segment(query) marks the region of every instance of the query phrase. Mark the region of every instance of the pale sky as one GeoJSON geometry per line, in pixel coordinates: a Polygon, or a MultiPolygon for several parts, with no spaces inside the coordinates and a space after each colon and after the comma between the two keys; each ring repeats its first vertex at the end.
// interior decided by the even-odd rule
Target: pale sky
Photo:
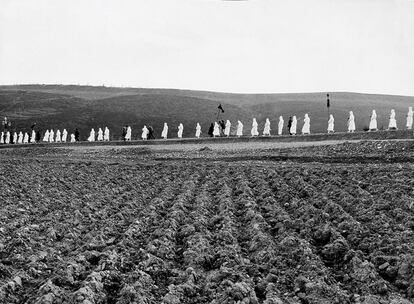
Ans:
{"type": "Polygon", "coordinates": [[[414,95],[414,0],[257,0],[237,1],[201,0],[0,0],[0,84],[15,84],[38,83],[79,84],[211,90],[215,91],[257,93],[341,91],[414,95]]]}

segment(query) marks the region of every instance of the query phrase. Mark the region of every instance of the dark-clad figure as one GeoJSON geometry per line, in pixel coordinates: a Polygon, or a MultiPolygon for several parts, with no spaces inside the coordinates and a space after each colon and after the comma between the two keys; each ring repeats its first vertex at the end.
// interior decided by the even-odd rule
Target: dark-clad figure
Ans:
{"type": "Polygon", "coordinates": [[[122,140],[125,141],[126,139],[127,130],[127,126],[124,126],[122,130],[122,140]]]}
{"type": "Polygon", "coordinates": [[[289,134],[292,135],[291,131],[292,121],[292,117],[289,117],[288,123],[287,126],[289,134]]]}
{"type": "Polygon", "coordinates": [[[226,127],[226,124],[224,120],[220,120],[222,121],[219,121],[220,130],[220,134],[223,135],[224,135],[224,131],[226,127]]]}
{"type": "Polygon", "coordinates": [[[211,124],[208,131],[208,135],[211,137],[213,137],[214,127],[214,123],[211,123],[211,124]]]}
{"type": "Polygon", "coordinates": [[[75,132],[75,141],[80,141],[79,136],[80,138],[80,133],[78,129],[76,127],[75,132]]]}
{"type": "Polygon", "coordinates": [[[35,140],[36,142],[40,142],[41,138],[41,134],[40,130],[37,130],[36,133],[35,140]]]}
{"type": "Polygon", "coordinates": [[[153,127],[149,125],[147,129],[148,129],[147,139],[155,139],[154,135],[154,131],[153,127]]]}

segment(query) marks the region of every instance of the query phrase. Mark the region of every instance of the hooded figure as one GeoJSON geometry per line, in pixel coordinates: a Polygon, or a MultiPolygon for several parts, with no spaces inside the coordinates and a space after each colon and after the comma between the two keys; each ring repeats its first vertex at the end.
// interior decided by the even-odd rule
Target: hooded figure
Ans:
{"type": "Polygon", "coordinates": [[[67,140],[67,137],[68,133],[66,129],[63,129],[61,141],[64,142],[68,141],[67,140]]]}
{"type": "Polygon", "coordinates": [[[296,116],[293,116],[292,119],[292,121],[290,129],[290,134],[292,135],[296,135],[297,127],[297,120],[296,116]]]}
{"type": "Polygon", "coordinates": [[[377,115],[375,110],[372,110],[372,114],[370,119],[369,130],[370,131],[376,131],[378,130],[377,125],[377,115]]]}
{"type": "Polygon", "coordinates": [[[412,129],[413,127],[413,110],[411,106],[410,105],[409,110],[407,116],[407,121],[406,125],[407,129],[412,129]]]}
{"type": "Polygon", "coordinates": [[[126,131],[125,140],[130,141],[131,141],[132,137],[132,130],[131,126],[128,126],[126,131]]]}
{"type": "Polygon", "coordinates": [[[356,127],[355,124],[355,119],[354,115],[352,111],[350,111],[349,114],[349,116],[347,124],[348,128],[348,132],[355,132],[356,127]]]}
{"type": "Polygon", "coordinates": [[[49,140],[49,130],[46,130],[45,134],[44,135],[43,140],[44,142],[48,142],[49,140]]]}
{"type": "Polygon", "coordinates": [[[106,126],[105,128],[104,133],[104,141],[109,141],[110,139],[110,135],[109,130],[106,126]]]}
{"type": "Polygon", "coordinates": [[[71,138],[70,142],[75,142],[76,141],[75,134],[72,133],[70,136],[71,136],[71,138]]]}
{"type": "Polygon", "coordinates": [[[142,140],[147,140],[148,133],[148,129],[145,124],[144,127],[142,129],[142,134],[141,136],[142,140]]]}
{"type": "Polygon", "coordinates": [[[161,136],[162,138],[167,139],[168,133],[168,126],[166,122],[165,121],[161,136]]]}
{"type": "Polygon", "coordinates": [[[57,130],[56,133],[56,142],[61,142],[61,134],[60,130],[57,130]]]}
{"type": "Polygon", "coordinates": [[[334,132],[334,118],[332,114],[331,113],[328,121],[328,130],[327,128],[328,133],[334,132]]]}
{"type": "Polygon", "coordinates": [[[289,119],[287,125],[288,131],[290,135],[292,135],[291,130],[292,124],[293,120],[292,122],[292,117],[289,117],[289,119]]]}
{"type": "Polygon", "coordinates": [[[177,135],[179,139],[180,138],[181,140],[183,133],[183,125],[181,122],[178,127],[178,131],[177,135]]]}
{"type": "Polygon", "coordinates": [[[218,123],[216,121],[214,124],[213,135],[213,137],[217,137],[216,136],[220,137],[220,127],[218,123]]]}
{"type": "Polygon", "coordinates": [[[5,144],[9,144],[10,142],[10,133],[8,130],[6,133],[5,144]]]}
{"type": "Polygon", "coordinates": [[[390,115],[389,124],[388,129],[391,130],[397,130],[397,124],[395,116],[397,115],[395,115],[395,111],[396,110],[392,109],[390,115]]]}
{"type": "Polygon", "coordinates": [[[18,139],[18,134],[15,132],[14,131],[13,138],[13,144],[16,144],[18,139]]]}
{"type": "Polygon", "coordinates": [[[278,130],[278,135],[282,135],[283,130],[284,120],[282,116],[279,117],[278,130]]]}
{"type": "Polygon", "coordinates": [[[18,139],[17,142],[18,144],[22,144],[23,142],[23,133],[20,131],[18,135],[18,139]]]}
{"type": "Polygon", "coordinates": [[[258,130],[258,124],[256,120],[256,118],[253,118],[251,133],[251,135],[252,137],[257,136],[259,135],[258,130]]]}
{"type": "Polygon", "coordinates": [[[98,135],[97,140],[99,141],[103,141],[103,132],[101,128],[99,128],[98,131],[98,135]]]}
{"type": "Polygon", "coordinates": [[[54,142],[54,132],[52,129],[49,133],[49,142],[54,142]]]}
{"type": "Polygon", "coordinates": [[[0,139],[0,144],[4,144],[5,140],[4,142],[4,132],[1,132],[0,139]]]}
{"type": "Polygon", "coordinates": [[[196,131],[195,136],[196,138],[200,138],[201,132],[201,126],[198,122],[196,126],[196,131]]]}
{"type": "Polygon", "coordinates": [[[90,132],[90,135],[87,140],[90,142],[94,142],[95,140],[95,132],[93,127],[90,132]]]}
{"type": "Polygon", "coordinates": [[[243,135],[243,125],[241,121],[239,119],[238,121],[236,134],[239,138],[240,137],[243,135]]]}
{"type": "Polygon", "coordinates": [[[304,135],[306,134],[310,134],[310,119],[307,113],[306,113],[304,117],[304,123],[302,129],[302,134],[304,135]]]}
{"type": "Polygon", "coordinates": [[[228,120],[227,120],[225,125],[224,134],[225,136],[229,137],[230,133],[231,126],[231,122],[228,120]]]}
{"type": "Polygon", "coordinates": [[[30,142],[31,143],[35,143],[36,141],[36,133],[34,129],[33,129],[31,133],[30,142]]]}
{"type": "Polygon", "coordinates": [[[23,143],[28,143],[29,141],[29,136],[27,132],[25,132],[23,139],[23,143]]]}
{"type": "Polygon", "coordinates": [[[263,132],[263,136],[270,136],[270,130],[271,132],[270,125],[270,121],[267,117],[266,120],[263,132]]]}

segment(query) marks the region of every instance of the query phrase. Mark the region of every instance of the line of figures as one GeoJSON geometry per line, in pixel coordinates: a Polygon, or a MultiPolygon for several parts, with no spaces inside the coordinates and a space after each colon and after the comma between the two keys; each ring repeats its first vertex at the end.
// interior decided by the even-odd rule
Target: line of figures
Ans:
{"type": "MultiPolygon", "coordinates": [[[[10,131],[1,132],[0,143],[5,144],[15,143],[20,144],[40,142],[41,138],[40,132],[33,129],[31,133],[15,132],[12,135],[10,131]]],[[[226,122],[222,121],[212,123],[208,131],[208,135],[212,137],[230,136],[231,123],[228,119],[226,122]]],[[[68,133],[66,129],[55,131],[53,129],[45,131],[42,142],[68,142],[68,133]]],[[[97,132],[92,128],[87,139],[89,142],[100,141],[110,141],[110,135],[109,128],[105,127],[103,131],[100,127],[97,132]]],[[[295,115],[288,119],[287,130],[290,135],[296,135],[298,121],[295,115]]],[[[155,139],[154,134],[154,129],[150,126],[143,125],[141,136],[142,140],[155,139]]],[[[308,114],[305,114],[301,131],[302,135],[310,134],[310,118],[308,114]]],[[[352,111],[350,111],[347,123],[347,128],[348,132],[353,132],[356,130],[355,117],[352,111]]],[[[397,130],[397,123],[395,111],[392,108],[389,119],[388,130],[397,130]]],[[[378,131],[376,110],[373,110],[371,116],[368,131],[378,131]]],[[[122,133],[122,139],[126,141],[131,141],[132,137],[132,130],[131,126],[124,126],[122,133]]],[[[409,107],[406,123],[406,129],[413,129],[413,112],[412,107],[409,107]]],[[[259,136],[258,124],[255,118],[253,118],[251,133],[251,137],[259,136]]],[[[270,136],[271,128],[269,119],[267,117],[263,131],[263,136],[270,136]]],[[[335,125],[332,113],[329,118],[327,132],[333,134],[335,125]]],[[[282,135],[284,126],[284,119],[280,115],[277,130],[277,135],[282,135]]],[[[243,136],[243,124],[240,120],[237,123],[236,134],[237,138],[243,136]]],[[[70,134],[70,142],[74,142],[79,141],[79,132],[76,128],[74,133],[70,134]]],[[[162,139],[167,139],[169,127],[165,122],[161,135],[162,139]]],[[[183,136],[184,125],[180,122],[177,132],[177,136],[180,140],[183,136]]],[[[202,133],[201,126],[198,122],[195,129],[195,137],[199,139],[202,133]]]]}

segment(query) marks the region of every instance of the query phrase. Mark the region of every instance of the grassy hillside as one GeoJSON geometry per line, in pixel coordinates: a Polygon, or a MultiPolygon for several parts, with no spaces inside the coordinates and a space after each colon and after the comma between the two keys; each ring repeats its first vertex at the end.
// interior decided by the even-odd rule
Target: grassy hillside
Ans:
{"type": "MultiPolygon", "coordinates": [[[[138,136],[143,125],[150,124],[155,128],[156,136],[159,136],[164,122],[169,123],[171,135],[175,136],[177,126],[181,121],[184,125],[184,137],[193,136],[196,122],[200,122],[205,136],[210,123],[216,119],[216,109],[220,102],[226,111],[219,119],[230,119],[235,127],[237,120],[242,120],[245,126],[245,135],[250,132],[252,116],[257,118],[261,130],[267,117],[271,120],[272,128],[276,131],[279,115],[284,115],[286,125],[289,116],[296,115],[299,119],[299,131],[301,127],[303,115],[309,113],[311,120],[311,132],[326,132],[328,113],[326,107],[326,93],[276,94],[237,94],[169,89],[117,88],[106,87],[46,85],[22,85],[20,86],[0,86],[0,115],[9,117],[13,122],[14,127],[26,129],[35,121],[42,130],[49,128],[66,128],[72,131],[77,126],[85,137],[90,128],[108,126],[112,131],[113,138],[118,138],[123,125],[127,124],[132,125],[134,136],[138,136]]],[[[336,131],[344,131],[349,110],[353,110],[356,117],[357,130],[367,127],[372,109],[376,109],[378,116],[378,127],[386,128],[391,107],[396,110],[398,124],[400,128],[404,128],[408,106],[414,106],[414,97],[366,94],[337,92],[331,94],[331,112],[335,115],[336,131]]]]}

